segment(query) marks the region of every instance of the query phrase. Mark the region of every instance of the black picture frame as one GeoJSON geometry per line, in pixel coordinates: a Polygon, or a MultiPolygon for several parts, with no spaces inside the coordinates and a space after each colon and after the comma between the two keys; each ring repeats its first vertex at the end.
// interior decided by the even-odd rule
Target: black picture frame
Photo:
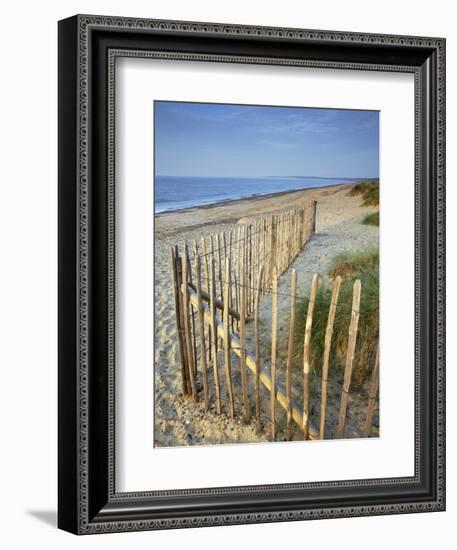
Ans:
{"type": "Polygon", "coordinates": [[[445,108],[445,39],[434,38],[248,26],[80,15],[59,21],[59,430],[59,468],[58,527],[76,534],[191,527],[445,510],[445,405],[444,338],[445,108]],[[116,493],[114,485],[113,318],[114,313],[113,226],[113,102],[114,60],[117,55],[142,56],[255,64],[260,63],[414,73],[415,83],[415,150],[416,314],[415,473],[414,477],[263,486],[134,493],[116,493]]]}

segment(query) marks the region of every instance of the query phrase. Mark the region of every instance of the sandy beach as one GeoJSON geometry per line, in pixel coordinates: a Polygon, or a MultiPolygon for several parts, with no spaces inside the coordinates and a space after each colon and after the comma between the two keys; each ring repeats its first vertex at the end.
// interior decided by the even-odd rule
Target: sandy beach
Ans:
{"type": "MultiPolygon", "coordinates": [[[[155,432],[154,445],[159,446],[256,442],[269,441],[267,392],[262,392],[264,430],[257,432],[254,421],[245,425],[237,413],[234,420],[225,415],[216,415],[213,403],[210,412],[205,412],[202,404],[196,405],[182,395],[170,265],[170,246],[181,245],[186,241],[190,243],[201,237],[232,229],[243,218],[260,215],[291,208],[311,200],[317,200],[316,233],[280,279],[278,311],[280,321],[279,332],[286,331],[289,314],[289,299],[290,269],[296,269],[298,276],[298,294],[308,294],[312,275],[316,272],[325,276],[335,255],[342,252],[357,252],[378,247],[379,227],[361,225],[361,220],[368,214],[377,211],[378,207],[362,207],[360,196],[348,197],[349,184],[280,193],[155,215],[155,432]]],[[[355,394],[350,396],[346,437],[359,437],[361,420],[366,411],[366,399],[355,394]]],[[[341,392],[341,387],[334,385],[329,387],[329,401],[327,430],[331,437],[335,428],[337,409],[331,404],[341,392]]],[[[260,322],[263,334],[270,335],[271,299],[267,294],[260,304],[260,322]]],[[[278,439],[284,438],[285,416],[278,405],[278,439]]],[[[252,323],[247,322],[248,347],[253,348],[252,323]]],[[[269,339],[265,336],[260,345],[264,356],[268,356],[269,339]]],[[[284,371],[280,364],[278,371],[278,384],[283,383],[284,371]]],[[[238,384],[239,370],[234,363],[234,383],[238,384]]],[[[235,400],[235,410],[241,410],[241,403],[235,400]]],[[[318,404],[311,402],[311,414],[318,404]]],[[[294,391],[300,392],[300,385],[294,385],[294,391]]]]}

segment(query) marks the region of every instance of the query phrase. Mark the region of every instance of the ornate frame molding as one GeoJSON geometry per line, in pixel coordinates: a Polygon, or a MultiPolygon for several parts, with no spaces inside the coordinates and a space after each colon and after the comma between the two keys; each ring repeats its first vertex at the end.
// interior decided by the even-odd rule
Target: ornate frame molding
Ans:
{"type": "MultiPolygon", "coordinates": [[[[341,517],[444,510],[445,504],[445,436],[444,311],[445,137],[445,43],[443,39],[405,36],[230,25],[81,15],[62,22],[62,32],[70,33],[63,25],[72,26],[72,43],[77,55],[75,64],[77,87],[76,149],[73,153],[77,162],[75,205],[77,209],[77,264],[76,268],[77,294],[76,304],[78,344],[75,368],[76,379],[77,462],[73,466],[78,489],[72,504],[64,494],[60,502],[60,526],[82,534],[105,532],[158,529],[341,517]],[[94,516],[90,503],[90,425],[91,421],[90,394],[91,363],[90,334],[91,305],[90,266],[92,220],[90,207],[91,149],[91,35],[96,30],[148,34],[160,33],[169,36],[209,36],[236,39],[249,37],[261,41],[277,40],[299,43],[331,43],[339,45],[396,47],[402,50],[428,50],[434,55],[436,98],[436,141],[435,145],[436,165],[435,217],[432,221],[436,231],[436,260],[435,264],[436,292],[436,419],[434,423],[436,442],[436,498],[405,504],[374,504],[258,512],[242,512],[235,514],[207,514],[176,518],[119,519],[113,511],[106,515],[94,516]]],[[[418,483],[422,466],[418,451],[423,427],[420,423],[420,380],[419,359],[421,331],[421,295],[420,290],[421,234],[423,230],[421,184],[423,172],[420,155],[422,123],[421,116],[425,96],[431,92],[421,87],[421,69],[419,65],[370,63],[351,61],[330,61],[242,55],[143,50],[113,47],[108,52],[107,114],[108,184],[107,218],[108,352],[108,467],[109,501],[121,505],[155,497],[239,494],[274,490],[398,485],[406,481],[418,483]],[[241,63],[254,63],[311,67],[403,72],[413,72],[415,77],[416,159],[416,441],[416,475],[412,478],[401,478],[251,487],[131,493],[116,493],[114,486],[114,222],[114,104],[115,59],[120,56],[241,63]]],[[[60,414],[67,414],[63,405],[60,414]]],[[[60,375],[65,376],[62,364],[60,375]]]]}

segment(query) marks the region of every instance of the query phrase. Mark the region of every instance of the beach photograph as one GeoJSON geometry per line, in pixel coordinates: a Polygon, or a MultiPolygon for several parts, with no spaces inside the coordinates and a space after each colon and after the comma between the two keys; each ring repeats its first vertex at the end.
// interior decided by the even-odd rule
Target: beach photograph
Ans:
{"type": "Polygon", "coordinates": [[[154,447],[287,442],[380,437],[379,378],[382,353],[379,348],[379,111],[307,107],[154,101],[154,279],[154,393],[154,447]]]}

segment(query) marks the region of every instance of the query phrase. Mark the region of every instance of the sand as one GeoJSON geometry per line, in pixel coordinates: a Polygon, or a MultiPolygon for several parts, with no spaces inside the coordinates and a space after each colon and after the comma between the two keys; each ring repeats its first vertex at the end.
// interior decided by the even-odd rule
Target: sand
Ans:
{"type": "MultiPolygon", "coordinates": [[[[176,335],[170,265],[170,247],[233,228],[240,219],[293,207],[299,202],[318,200],[316,233],[280,279],[278,308],[279,320],[279,335],[286,334],[289,315],[289,302],[290,269],[296,269],[298,276],[298,294],[308,294],[312,277],[315,272],[325,275],[335,255],[345,251],[364,251],[378,246],[379,228],[360,224],[362,218],[378,209],[362,207],[360,197],[348,197],[349,185],[339,185],[330,187],[282,193],[155,215],[155,408],[154,445],[159,446],[260,442],[269,440],[268,395],[266,391],[262,392],[263,429],[259,432],[253,422],[246,424],[241,420],[241,403],[236,400],[235,405],[237,412],[235,419],[215,414],[213,401],[209,412],[205,412],[202,404],[196,405],[187,398],[182,396],[179,357],[176,335]]],[[[360,437],[367,399],[362,395],[350,394],[346,437],[360,437]]],[[[271,299],[267,294],[260,305],[262,334],[261,349],[265,357],[268,357],[271,309],[271,299]]],[[[341,389],[337,384],[329,385],[329,405],[327,415],[327,435],[332,438],[336,425],[337,406],[341,389]]],[[[285,416],[278,404],[278,439],[284,439],[285,416]]],[[[247,323],[248,347],[253,350],[253,323],[247,323]]],[[[234,361],[234,384],[240,385],[238,364],[234,361]]],[[[278,384],[282,385],[284,370],[281,365],[278,371],[278,384]]],[[[293,382],[294,391],[300,393],[301,389],[300,380],[293,382]]],[[[311,415],[319,404],[311,402],[311,415]]],[[[297,429],[292,436],[298,439],[302,436],[297,429]]],[[[374,436],[378,419],[376,413],[374,421],[374,436]]],[[[254,376],[250,376],[250,392],[254,376]]],[[[210,371],[210,388],[213,381],[210,371]]],[[[267,360],[263,368],[269,368],[267,360]]],[[[223,385],[222,396],[226,392],[223,385]]]]}

